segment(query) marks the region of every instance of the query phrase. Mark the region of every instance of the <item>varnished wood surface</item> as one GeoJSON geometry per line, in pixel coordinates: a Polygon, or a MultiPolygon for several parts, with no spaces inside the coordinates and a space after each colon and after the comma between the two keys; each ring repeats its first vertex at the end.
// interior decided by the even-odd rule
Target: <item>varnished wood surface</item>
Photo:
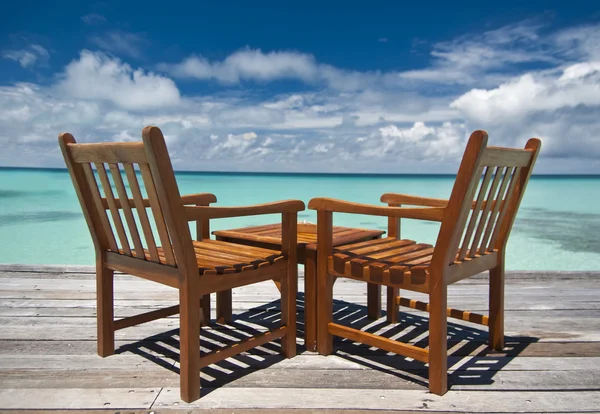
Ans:
{"type": "MultiPolygon", "coordinates": [[[[307,348],[312,351],[316,350],[317,332],[316,321],[317,292],[316,272],[317,260],[316,253],[317,243],[317,225],[310,223],[297,223],[297,252],[296,261],[305,265],[305,283],[306,301],[312,305],[306,309],[305,343],[307,348]]],[[[212,232],[219,241],[277,250],[282,249],[282,227],[281,223],[270,224],[218,231],[212,232]]],[[[332,231],[332,244],[336,246],[361,244],[380,237],[386,232],[379,230],[333,226],[332,231]]],[[[379,286],[369,286],[369,305],[371,310],[368,316],[378,315],[381,307],[381,299],[371,292],[380,292],[379,286]]],[[[230,319],[231,312],[230,299],[217,296],[217,308],[221,320],[230,319]]]]}
{"type": "MultiPolygon", "coordinates": [[[[190,402],[200,398],[200,369],[203,361],[213,362],[262,344],[267,339],[282,335],[286,337],[282,353],[288,357],[295,355],[296,322],[294,310],[297,278],[296,251],[296,230],[297,212],[305,208],[301,200],[289,200],[260,205],[239,207],[207,207],[217,199],[213,194],[198,194],[181,197],[163,134],[157,126],[147,126],[142,131],[142,141],[134,143],[112,142],[78,144],[70,133],[60,133],[58,140],[94,244],[96,256],[97,338],[98,354],[106,358],[114,353],[115,330],[149,322],[175,313],[179,313],[180,395],[182,400],[190,402]],[[273,279],[282,286],[280,299],[288,305],[282,316],[280,329],[272,330],[268,336],[247,339],[243,344],[200,358],[200,325],[206,325],[209,316],[210,294],[216,293],[230,302],[230,289],[273,279]],[[209,240],[210,218],[267,214],[282,213],[282,247],[276,251],[209,240]],[[179,304],[118,320],[114,320],[114,292],[113,277],[115,270],[179,289],[179,304]],[[147,206],[151,210],[155,229],[161,241],[158,247],[146,210],[147,206]],[[196,241],[192,240],[188,221],[196,221],[196,241]],[[147,199],[143,197],[135,169],[140,171],[147,199]],[[131,198],[127,192],[122,171],[131,189],[131,198]],[[139,218],[142,231],[138,230],[133,208],[139,218]],[[91,166],[97,171],[99,183],[91,166]],[[108,208],[112,224],[107,215],[108,208]]],[[[228,311],[228,303],[221,303],[220,312],[228,311]]],[[[223,320],[230,319],[226,314],[223,320]]]]}
{"type": "MultiPolygon", "coordinates": [[[[244,241],[267,245],[271,245],[277,248],[281,241],[281,223],[274,224],[255,226],[233,229],[214,231],[215,237],[236,242],[240,242],[244,241]]],[[[333,226],[333,245],[335,246],[346,243],[354,243],[379,237],[386,233],[385,231],[369,229],[342,227],[344,226],[333,226]]],[[[315,250],[317,238],[316,229],[316,225],[308,223],[298,223],[298,229],[297,233],[299,250],[306,248],[315,250]]]]}
{"type": "MultiPolygon", "coordinates": [[[[467,322],[449,323],[449,392],[441,398],[427,392],[427,365],[336,337],[332,355],[325,357],[303,350],[304,296],[301,282],[298,300],[298,356],[289,360],[280,355],[278,340],[202,369],[203,395],[198,401],[186,405],[179,399],[178,318],[174,316],[116,332],[116,354],[106,359],[96,356],[94,267],[0,265],[0,409],[12,412],[20,409],[71,410],[104,410],[108,412],[185,412],[209,408],[225,412],[305,412],[313,409],[425,412],[598,412],[600,398],[600,272],[572,273],[531,272],[506,274],[506,301],[505,305],[506,343],[503,352],[493,352],[487,346],[487,329],[467,322]]],[[[233,290],[234,320],[230,325],[211,325],[202,329],[204,354],[243,339],[253,332],[279,328],[279,293],[273,283],[265,282],[233,290]]],[[[365,284],[339,278],[335,286],[333,321],[421,346],[427,342],[427,314],[404,307],[399,314],[399,324],[386,327],[385,316],[375,322],[368,319],[365,284]]],[[[177,290],[144,280],[118,274],[115,278],[115,317],[121,318],[174,305],[178,302],[177,290]]],[[[487,276],[480,275],[449,287],[449,305],[483,313],[487,311],[487,276]]],[[[414,294],[415,298],[426,302],[426,295],[414,294]]]]}

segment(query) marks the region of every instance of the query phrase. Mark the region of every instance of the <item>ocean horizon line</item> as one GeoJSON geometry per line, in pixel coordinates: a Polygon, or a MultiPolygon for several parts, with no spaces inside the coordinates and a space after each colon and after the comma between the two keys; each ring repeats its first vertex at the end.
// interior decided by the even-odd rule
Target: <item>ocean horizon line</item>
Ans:
{"type": "MultiPolygon", "coordinates": [[[[299,176],[344,177],[367,177],[371,176],[380,178],[407,177],[434,178],[451,178],[456,177],[456,174],[450,173],[361,173],[339,172],[292,172],[288,171],[282,172],[250,171],[215,171],[207,170],[203,171],[189,170],[175,170],[175,174],[186,175],[194,175],[198,174],[211,175],[234,176],[238,175],[251,176],[299,176]]],[[[32,171],[55,172],[68,172],[67,168],[59,167],[37,167],[15,166],[0,166],[0,171],[32,171]]],[[[600,174],[583,174],[579,173],[569,174],[554,174],[534,173],[531,177],[546,178],[600,178],[600,174]]]]}

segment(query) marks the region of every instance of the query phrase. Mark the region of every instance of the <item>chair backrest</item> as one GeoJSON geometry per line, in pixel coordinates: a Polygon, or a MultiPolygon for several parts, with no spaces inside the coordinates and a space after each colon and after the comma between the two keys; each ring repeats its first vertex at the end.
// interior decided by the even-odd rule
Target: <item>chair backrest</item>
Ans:
{"type": "Polygon", "coordinates": [[[70,133],[59,134],[59,143],[77,194],[98,255],[109,251],[140,259],[173,266],[181,265],[186,255],[193,254],[190,231],[184,214],[179,192],[163,135],[158,127],[145,127],[142,132],[143,141],[131,142],[78,144],[70,133]],[[142,180],[142,187],[138,179],[138,169],[142,180]]]}
{"type": "Polygon", "coordinates": [[[484,131],[474,131],[470,137],[463,157],[441,226],[432,263],[445,265],[482,255],[495,249],[503,253],[523,195],[541,146],[540,140],[536,138],[529,139],[524,149],[518,149],[495,147],[487,147],[488,134],[484,131]]]}

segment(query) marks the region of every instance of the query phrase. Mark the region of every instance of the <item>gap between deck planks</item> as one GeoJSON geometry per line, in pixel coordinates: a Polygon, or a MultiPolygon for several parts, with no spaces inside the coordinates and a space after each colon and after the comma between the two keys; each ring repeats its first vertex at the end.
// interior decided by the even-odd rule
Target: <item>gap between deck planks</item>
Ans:
{"type": "MultiPolygon", "coordinates": [[[[43,268],[11,267],[7,269],[0,265],[0,327],[13,333],[0,340],[0,409],[34,408],[61,409],[156,410],[219,407],[265,410],[304,408],[441,411],[506,412],[523,411],[588,412],[600,408],[600,342],[596,336],[600,297],[599,274],[590,272],[544,275],[513,273],[507,281],[507,331],[537,334],[536,341],[529,342],[523,337],[509,339],[504,353],[486,353],[486,331],[451,321],[458,339],[462,338],[461,329],[476,340],[470,345],[460,342],[450,349],[451,390],[444,398],[428,394],[424,386],[425,365],[341,340],[336,340],[337,354],[329,358],[307,353],[285,361],[277,354],[278,344],[272,344],[203,370],[203,397],[189,407],[178,400],[177,318],[173,317],[131,330],[117,341],[120,354],[103,359],[95,356],[94,277],[90,270],[61,273],[61,267],[43,268]]],[[[234,297],[235,311],[243,319],[234,332],[230,326],[206,330],[204,345],[216,347],[221,336],[249,329],[247,323],[257,318],[266,323],[276,323],[278,310],[272,285],[266,284],[250,290],[240,289],[234,297]]],[[[121,298],[116,301],[116,315],[127,316],[139,309],[150,309],[177,299],[169,290],[148,282],[133,282],[128,276],[117,276],[117,291],[121,287],[121,298]]],[[[338,318],[362,324],[366,300],[364,284],[350,282],[337,284],[338,318]]],[[[485,309],[487,278],[478,277],[451,290],[450,299],[485,309]]],[[[402,324],[427,324],[422,313],[403,308],[402,324]]],[[[392,328],[387,335],[404,335],[413,342],[423,340],[421,328],[408,332],[392,328]]],[[[384,331],[383,319],[366,325],[384,331]]],[[[299,300],[300,323],[303,314],[299,300]]]]}

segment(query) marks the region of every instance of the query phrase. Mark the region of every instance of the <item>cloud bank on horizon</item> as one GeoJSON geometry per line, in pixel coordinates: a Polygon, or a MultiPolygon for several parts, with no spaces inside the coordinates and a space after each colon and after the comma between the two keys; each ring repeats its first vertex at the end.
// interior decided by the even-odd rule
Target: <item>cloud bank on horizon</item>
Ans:
{"type": "MultiPolygon", "coordinates": [[[[310,53],[296,50],[265,50],[249,46],[216,60],[195,53],[177,61],[151,62],[143,59],[145,49],[152,46],[143,34],[108,29],[104,36],[90,36],[89,46],[70,58],[69,62],[38,81],[1,80],[0,87],[0,166],[63,166],[55,137],[62,131],[72,132],[78,141],[116,141],[139,140],[142,126],[156,124],[164,131],[175,168],[186,170],[365,172],[403,173],[454,172],[469,134],[477,128],[489,131],[491,145],[522,146],[532,135],[544,140],[538,173],[600,173],[600,24],[587,24],[552,30],[546,25],[524,21],[485,31],[470,33],[432,45],[427,66],[405,70],[355,70],[320,61],[310,53]]],[[[52,52],[34,42],[19,49],[9,48],[0,51],[1,56],[29,73],[52,62],[52,52]]],[[[88,25],[106,24],[106,18],[94,13],[80,17],[88,25]]],[[[387,37],[374,40],[389,45],[387,37]]]]}

